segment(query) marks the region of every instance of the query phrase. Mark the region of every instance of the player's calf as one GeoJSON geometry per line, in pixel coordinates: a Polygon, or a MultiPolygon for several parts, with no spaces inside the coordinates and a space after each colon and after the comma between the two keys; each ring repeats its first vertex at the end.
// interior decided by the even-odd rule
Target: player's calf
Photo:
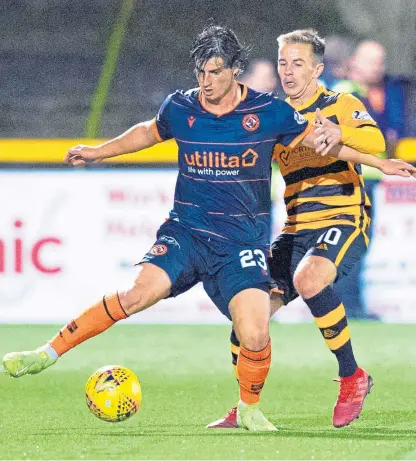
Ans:
{"type": "Polygon", "coordinates": [[[129,316],[144,310],[152,306],[162,299],[169,296],[171,288],[171,282],[169,276],[162,268],[150,263],[144,263],[140,265],[140,271],[133,286],[127,290],[118,292],[118,299],[125,312],[129,316]]]}
{"type": "Polygon", "coordinates": [[[240,401],[237,407],[237,424],[241,427],[251,430],[273,430],[265,428],[269,424],[258,408],[261,393],[270,368],[271,360],[271,343],[268,330],[270,314],[269,294],[259,289],[246,289],[237,294],[230,302],[230,311],[234,327],[241,344],[237,364],[237,372],[240,390],[240,401]]]}
{"type": "MultiPolygon", "coordinates": [[[[207,425],[206,428],[213,429],[233,429],[238,428],[237,419],[237,407],[233,407],[228,411],[226,415],[219,419],[207,425]]],[[[231,352],[232,362],[233,368],[237,382],[239,381],[237,368],[238,358],[240,351],[240,343],[233,328],[230,337],[231,352]]],[[[284,304],[281,294],[273,292],[270,297],[271,305],[271,313],[270,317],[272,317],[277,310],[281,308],[284,304]]]]}
{"type": "Polygon", "coordinates": [[[38,373],[55,362],[57,358],[88,339],[102,333],[120,320],[127,318],[129,314],[128,309],[134,312],[145,309],[169,294],[171,283],[166,273],[161,269],[151,264],[147,264],[143,266],[133,288],[121,294],[116,294],[109,296],[105,296],[63,327],[49,343],[34,351],[15,352],[5,355],[3,362],[6,373],[17,378],[26,374],[33,374],[38,373]],[[142,297],[137,295],[143,293],[142,297]],[[50,352],[49,356],[44,356],[50,352]]]}
{"type": "Polygon", "coordinates": [[[110,296],[105,296],[99,301],[86,310],[73,320],[63,327],[51,341],[43,346],[33,351],[14,352],[5,355],[3,359],[3,363],[6,373],[14,377],[19,377],[28,374],[35,374],[40,372],[54,363],[57,358],[88,339],[101,333],[113,325],[118,321],[127,317],[127,315],[121,305],[117,294],[110,296]]]}

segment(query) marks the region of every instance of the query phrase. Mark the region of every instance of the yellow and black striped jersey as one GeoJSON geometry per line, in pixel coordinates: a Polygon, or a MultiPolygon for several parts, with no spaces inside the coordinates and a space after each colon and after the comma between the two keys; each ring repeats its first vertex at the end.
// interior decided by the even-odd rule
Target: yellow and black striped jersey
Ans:
{"type": "MultiPolygon", "coordinates": [[[[365,231],[369,223],[369,219],[366,209],[370,206],[370,202],[364,191],[364,183],[361,172],[361,165],[339,160],[329,156],[323,157],[313,149],[300,145],[292,149],[285,149],[280,145],[276,145],[274,153],[286,185],[284,197],[288,217],[282,232],[291,233],[305,229],[315,229],[330,226],[336,224],[346,224],[358,226],[365,231]]],[[[350,94],[344,93],[337,93],[320,86],[314,96],[302,106],[296,106],[297,111],[312,123],[315,119],[315,112],[317,108],[321,109],[323,115],[335,123],[356,128],[367,126],[377,127],[376,123],[368,114],[365,107],[360,100],[350,94]]]]}

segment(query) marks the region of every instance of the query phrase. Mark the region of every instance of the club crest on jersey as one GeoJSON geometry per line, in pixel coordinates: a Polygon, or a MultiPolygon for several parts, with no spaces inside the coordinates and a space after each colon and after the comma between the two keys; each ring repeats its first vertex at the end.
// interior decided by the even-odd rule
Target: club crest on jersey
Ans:
{"type": "Polygon", "coordinates": [[[356,110],[352,112],[352,118],[357,120],[364,121],[366,120],[371,121],[375,123],[374,119],[372,118],[368,112],[356,110]]]}
{"type": "Polygon", "coordinates": [[[165,242],[168,244],[175,246],[179,248],[181,248],[180,245],[175,238],[169,236],[163,235],[158,238],[159,243],[160,242],[165,242]]]}
{"type": "Polygon", "coordinates": [[[290,151],[286,151],[284,148],[279,154],[279,156],[284,165],[287,166],[289,165],[289,161],[290,151]]]}
{"type": "Polygon", "coordinates": [[[189,116],[188,119],[188,124],[191,129],[195,121],[196,120],[194,116],[189,116]]]}
{"type": "Polygon", "coordinates": [[[242,121],[242,124],[244,128],[248,131],[253,131],[257,130],[260,124],[260,121],[258,116],[254,114],[249,114],[245,115],[242,121]]]}
{"type": "Polygon", "coordinates": [[[167,253],[168,249],[166,245],[160,244],[156,244],[150,249],[149,253],[154,256],[161,256],[167,253]]]}
{"type": "Polygon", "coordinates": [[[294,118],[297,123],[301,125],[302,124],[306,123],[307,121],[299,112],[295,111],[294,114],[294,118]]]}

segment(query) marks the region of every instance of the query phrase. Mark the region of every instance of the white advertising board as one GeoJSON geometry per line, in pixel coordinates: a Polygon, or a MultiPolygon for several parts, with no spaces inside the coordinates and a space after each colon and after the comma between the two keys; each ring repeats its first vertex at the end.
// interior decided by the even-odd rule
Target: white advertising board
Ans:
{"type": "MultiPolygon", "coordinates": [[[[64,323],[103,295],[128,286],[135,278],[138,269],[134,266],[153,244],[157,230],[167,216],[172,204],[177,171],[145,169],[129,170],[117,169],[96,171],[72,170],[3,170],[0,174],[0,206],[2,218],[0,222],[0,323],[64,323]]],[[[363,294],[369,310],[389,322],[416,322],[416,311],[413,304],[416,297],[416,180],[384,179],[376,188],[374,196],[374,232],[363,275],[363,294]]],[[[131,318],[128,322],[151,323],[222,323],[228,321],[218,311],[203,290],[200,284],[178,298],[162,301],[156,306],[131,318]]],[[[311,320],[309,308],[299,299],[277,313],[276,319],[282,322],[295,322],[311,320]]],[[[276,202],[274,235],[278,234],[285,216],[280,184],[279,198],[276,202]]]]}
{"type": "MultiPolygon", "coordinates": [[[[172,204],[177,173],[173,170],[117,170],[96,171],[72,170],[35,171],[3,170],[0,174],[0,206],[2,218],[0,222],[0,322],[5,323],[64,323],[104,295],[126,287],[135,279],[138,269],[134,266],[151,247],[155,239],[156,232],[167,216],[172,204]]],[[[208,323],[227,322],[203,291],[202,286],[198,285],[188,292],[176,298],[163,301],[156,306],[127,320],[137,322],[208,323]]]]}
{"type": "Polygon", "coordinates": [[[415,307],[416,291],[416,180],[412,178],[384,178],[376,187],[373,200],[373,235],[363,273],[363,294],[369,311],[380,316],[382,320],[389,322],[416,322],[416,311],[415,307]]]}

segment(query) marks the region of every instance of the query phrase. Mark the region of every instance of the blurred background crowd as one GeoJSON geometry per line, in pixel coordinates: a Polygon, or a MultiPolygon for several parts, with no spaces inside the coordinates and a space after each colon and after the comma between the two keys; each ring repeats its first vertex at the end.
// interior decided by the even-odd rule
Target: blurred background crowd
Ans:
{"type": "Polygon", "coordinates": [[[382,129],[388,141],[388,154],[393,156],[398,141],[403,137],[416,137],[416,45],[414,39],[416,31],[416,0],[397,0],[393,3],[382,0],[278,0],[263,0],[259,2],[202,0],[189,1],[125,0],[114,1],[96,0],[2,0],[0,7],[2,38],[0,48],[1,131],[4,138],[48,138],[113,137],[137,121],[152,118],[166,95],[178,88],[187,88],[196,86],[188,56],[193,38],[208,24],[214,22],[231,26],[246,44],[251,47],[251,61],[242,79],[256,89],[276,92],[282,95],[275,69],[278,35],[297,28],[314,27],[327,41],[326,68],[321,82],[332,90],[352,92],[363,101],[382,129]],[[99,100],[102,106],[102,116],[94,129],[88,126],[92,110],[100,105],[99,100]],[[103,67],[112,67],[103,81],[103,67]]]}

